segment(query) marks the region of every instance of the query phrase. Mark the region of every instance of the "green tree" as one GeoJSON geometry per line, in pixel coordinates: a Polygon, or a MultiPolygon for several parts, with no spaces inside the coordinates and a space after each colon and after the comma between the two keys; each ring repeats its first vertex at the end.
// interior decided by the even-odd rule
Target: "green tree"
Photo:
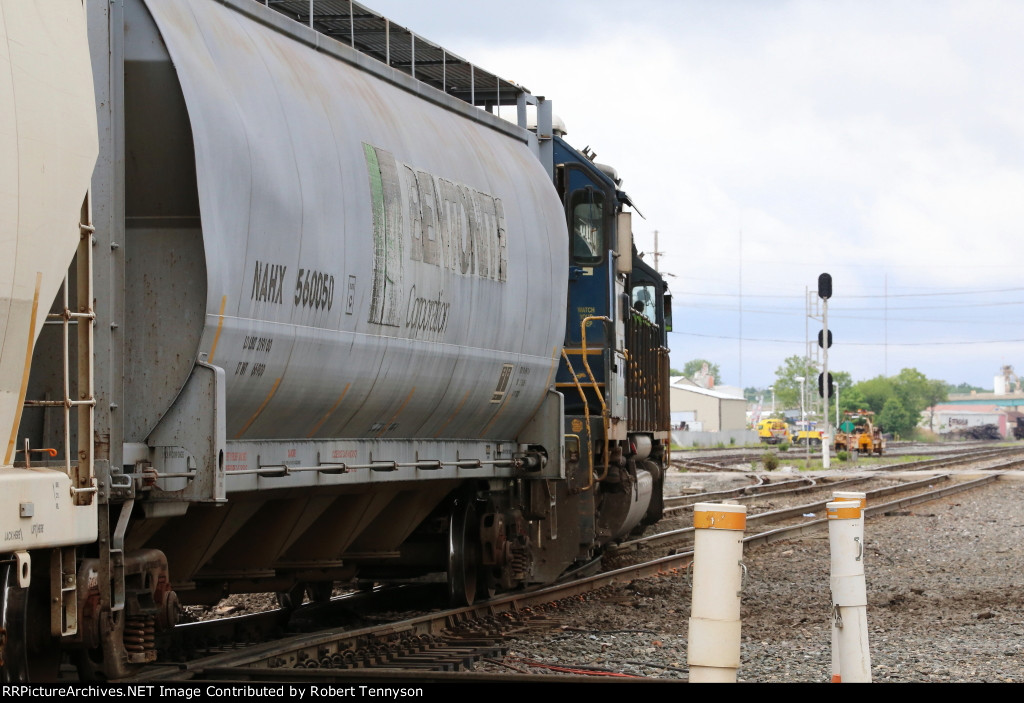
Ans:
{"type": "Polygon", "coordinates": [[[965,382],[956,385],[950,384],[946,384],[948,393],[953,394],[969,394],[973,391],[982,392],[990,392],[990,390],[975,386],[965,382]]]}
{"type": "Polygon", "coordinates": [[[777,407],[781,409],[797,409],[801,408],[800,397],[801,384],[796,378],[801,377],[806,379],[804,383],[805,393],[816,393],[817,379],[820,369],[814,361],[801,356],[794,355],[785,359],[782,365],[776,371],[776,380],[774,385],[777,407]]]}
{"type": "Polygon", "coordinates": [[[839,389],[841,395],[843,391],[847,390],[853,385],[852,376],[849,372],[830,370],[833,378],[833,382],[839,389]]]}
{"type": "Polygon", "coordinates": [[[927,408],[929,411],[929,429],[934,430],[934,414],[936,405],[948,400],[948,385],[943,381],[931,378],[928,382],[928,389],[925,398],[927,402],[927,408]]]}
{"type": "Polygon", "coordinates": [[[860,410],[868,408],[867,402],[864,396],[857,386],[856,384],[845,390],[840,390],[839,399],[841,415],[846,412],[856,412],[860,410]]]}
{"type": "MultiPolygon", "coordinates": [[[[891,428],[906,436],[917,425],[923,412],[948,398],[947,385],[944,381],[927,378],[923,373],[913,368],[904,368],[896,375],[888,378],[881,376],[854,384],[844,398],[841,394],[841,404],[845,410],[870,410],[880,417],[893,399],[898,400],[900,409],[906,418],[902,420],[896,419],[901,429],[891,428]],[[858,407],[850,407],[858,392],[862,400],[858,407]]],[[[887,427],[893,426],[891,417],[888,424],[879,419],[880,423],[887,427]]]]}
{"type": "Polygon", "coordinates": [[[896,396],[895,390],[892,380],[883,376],[877,376],[875,378],[857,383],[853,388],[857,389],[861,394],[864,400],[866,407],[863,406],[857,409],[866,410],[870,410],[876,413],[880,413],[888,399],[896,396]]]}
{"type": "Polygon", "coordinates": [[[913,368],[904,368],[892,379],[895,393],[906,411],[911,415],[916,417],[929,406],[928,399],[930,395],[930,386],[928,378],[921,372],[913,368]]]}
{"type": "Polygon", "coordinates": [[[881,413],[877,417],[878,423],[885,431],[904,436],[909,435],[916,425],[916,418],[907,411],[897,397],[893,396],[886,401],[881,413]]]}
{"type": "Polygon", "coordinates": [[[685,363],[682,374],[688,378],[693,379],[696,375],[702,371],[703,365],[707,363],[709,375],[717,381],[721,379],[721,373],[718,365],[704,359],[694,359],[685,363]]]}

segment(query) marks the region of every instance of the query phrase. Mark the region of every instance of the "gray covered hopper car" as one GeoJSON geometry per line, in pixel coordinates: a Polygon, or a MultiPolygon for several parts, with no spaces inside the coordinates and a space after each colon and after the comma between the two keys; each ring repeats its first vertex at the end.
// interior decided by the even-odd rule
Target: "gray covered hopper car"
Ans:
{"type": "MultiPolygon", "coordinates": [[[[660,514],[661,477],[667,461],[667,404],[662,414],[659,382],[667,372],[664,310],[647,319],[629,308],[631,286],[661,291],[661,280],[636,261],[618,184],[556,136],[553,141],[580,163],[561,170],[551,164],[553,138],[501,119],[252,0],[128,0],[85,4],[100,150],[83,214],[83,245],[60,255],[52,279],[69,266],[67,296],[59,294],[33,351],[23,412],[12,431],[32,458],[41,448],[86,518],[75,532],[20,545],[1,576],[12,583],[16,567],[34,575],[6,592],[0,613],[11,644],[0,643],[5,681],[37,676],[72,650],[85,677],[121,678],[157,656],[152,638],[135,635],[174,626],[181,604],[212,604],[232,592],[276,592],[284,604],[329,597],[334,585],[441,578],[453,604],[552,579],[660,514]],[[604,203],[605,251],[583,270],[571,263],[564,191],[585,178],[589,202],[604,203]],[[600,305],[566,313],[571,271],[585,271],[600,305]],[[591,333],[592,350],[575,349],[582,314],[615,334],[591,333]],[[631,425],[628,407],[643,407],[644,426],[631,425]],[[567,416],[567,391],[585,407],[567,416]],[[625,339],[644,341],[630,353],[625,339]]],[[[388,23],[357,3],[347,3],[370,25],[388,23]]]]}
{"type": "Polygon", "coordinates": [[[127,408],[128,441],[144,442],[184,385],[196,359],[225,369],[227,439],[362,438],[511,438],[532,414],[545,391],[565,322],[566,221],[549,179],[524,140],[486,113],[434,103],[215,2],[149,3],[155,24],[139,11],[126,32],[127,268],[127,299],[139,302],[129,314],[128,397],[139,400],[127,408]],[[518,392],[495,399],[509,363],[518,392]]]}

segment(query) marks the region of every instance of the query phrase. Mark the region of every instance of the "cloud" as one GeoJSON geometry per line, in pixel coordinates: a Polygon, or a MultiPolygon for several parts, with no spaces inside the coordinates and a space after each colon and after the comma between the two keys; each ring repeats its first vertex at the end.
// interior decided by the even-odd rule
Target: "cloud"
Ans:
{"type": "MultiPolygon", "coordinates": [[[[1016,287],[1024,261],[1018,241],[1024,217],[1024,86],[1017,75],[1024,60],[1024,3],[997,0],[714,2],[530,2],[516,4],[520,16],[502,15],[499,6],[430,4],[460,54],[553,100],[575,146],[591,145],[600,161],[615,166],[646,220],[633,219],[639,249],[652,251],[654,229],[678,299],[711,303],[699,293],[723,295],[703,311],[685,306],[673,364],[703,356],[720,363],[726,379],[768,385],[783,357],[804,352],[805,288],[813,288],[819,272],[830,271],[836,279],[835,314],[849,348],[835,355],[858,378],[917,365],[928,376],[988,384],[1006,357],[1024,353],[1024,344],[920,347],[922,341],[1017,339],[1024,320],[1024,306],[1006,306],[999,320],[983,326],[992,308],[960,309],[948,318],[965,323],[929,322],[935,311],[903,315],[923,322],[885,325],[886,295],[1016,287]],[[863,305],[873,300],[876,310],[843,317],[842,306],[863,305]]],[[[1006,299],[1005,293],[966,298],[982,306],[1006,299]]],[[[923,297],[906,304],[922,306],[936,301],[923,297]]]]}

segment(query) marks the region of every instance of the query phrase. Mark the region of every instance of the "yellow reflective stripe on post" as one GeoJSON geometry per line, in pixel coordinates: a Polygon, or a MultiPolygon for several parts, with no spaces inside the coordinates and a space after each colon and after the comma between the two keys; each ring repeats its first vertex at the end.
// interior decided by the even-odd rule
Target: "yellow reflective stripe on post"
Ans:
{"type": "Polygon", "coordinates": [[[866,496],[861,497],[857,498],[849,496],[839,495],[834,495],[832,501],[833,502],[859,502],[861,508],[866,510],[867,504],[866,496]]]}
{"type": "Polygon", "coordinates": [[[827,515],[828,519],[858,519],[861,517],[862,509],[858,503],[853,501],[847,501],[851,503],[851,507],[831,508],[827,508],[827,515]]]}
{"type": "Polygon", "coordinates": [[[745,530],[746,515],[742,512],[706,511],[695,511],[694,516],[694,528],[701,529],[745,530]]]}

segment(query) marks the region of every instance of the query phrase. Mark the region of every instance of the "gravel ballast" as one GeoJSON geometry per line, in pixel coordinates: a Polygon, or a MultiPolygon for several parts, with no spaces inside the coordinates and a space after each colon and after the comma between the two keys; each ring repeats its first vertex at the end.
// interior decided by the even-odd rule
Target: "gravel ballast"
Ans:
{"type": "MultiPolygon", "coordinates": [[[[872,674],[874,682],[1024,682],[1024,483],[1003,479],[985,487],[867,520],[865,533],[867,590],[872,674]]],[[[530,641],[513,642],[504,664],[536,673],[544,671],[538,664],[579,673],[621,674],[669,679],[687,677],[687,632],[691,594],[685,575],[633,582],[562,612],[567,625],[530,641]]],[[[831,675],[829,552],[827,529],[817,534],[790,541],[748,548],[743,558],[748,571],[742,599],[741,682],[828,682],[831,675]]]]}

